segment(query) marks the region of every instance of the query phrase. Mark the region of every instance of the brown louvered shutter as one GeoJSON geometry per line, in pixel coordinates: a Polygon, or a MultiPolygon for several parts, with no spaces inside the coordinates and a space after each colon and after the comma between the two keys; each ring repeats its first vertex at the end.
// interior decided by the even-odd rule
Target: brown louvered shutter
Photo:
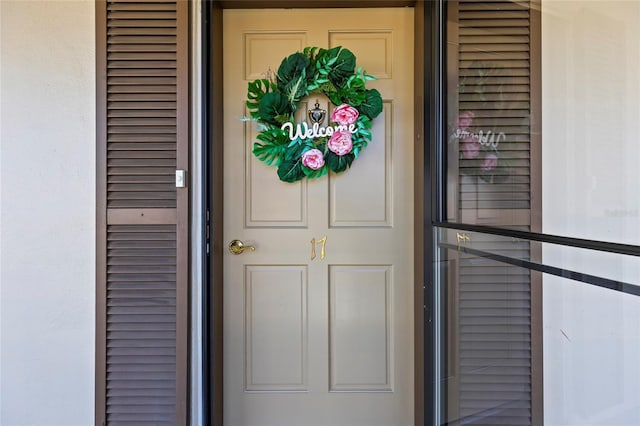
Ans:
{"type": "MultiPolygon", "coordinates": [[[[460,424],[479,425],[503,424],[512,426],[533,425],[532,353],[531,300],[531,278],[529,270],[460,252],[459,262],[458,309],[459,386],[457,393],[460,424]]],[[[526,259],[530,257],[529,243],[520,241],[507,241],[487,235],[473,234],[473,248],[496,254],[526,259]]]]}
{"type": "Polygon", "coordinates": [[[97,62],[97,202],[97,303],[96,424],[117,425],[162,425],[186,424],[187,415],[188,257],[188,193],[186,188],[176,188],[176,170],[188,170],[188,1],[115,0],[96,2],[97,62]]]}
{"type": "Polygon", "coordinates": [[[532,34],[532,12],[529,1],[488,1],[462,0],[449,3],[449,42],[448,60],[449,78],[449,115],[453,118],[469,113],[473,115],[471,132],[490,131],[498,142],[498,166],[489,173],[482,171],[483,156],[466,156],[464,143],[456,144],[458,151],[451,154],[449,169],[458,171],[457,196],[452,202],[455,219],[462,222],[484,225],[530,226],[532,206],[537,204],[535,181],[537,171],[532,166],[532,141],[538,136],[533,130],[532,121],[540,118],[531,115],[539,94],[532,93],[536,85],[532,62],[532,48],[536,35],[532,34]]]}
{"type": "MultiPolygon", "coordinates": [[[[448,114],[453,122],[451,133],[467,123],[456,119],[466,115],[474,118],[468,132],[498,135],[502,133],[497,150],[498,165],[489,173],[482,171],[483,153],[476,155],[467,151],[463,138],[451,137],[449,143],[449,170],[456,188],[449,200],[448,213],[450,221],[476,225],[496,226],[525,231],[540,231],[539,93],[539,12],[530,1],[491,1],[462,0],[448,3],[448,114]]],[[[455,350],[451,357],[455,379],[448,393],[454,409],[449,411],[449,417],[459,419],[460,424],[487,425],[528,425],[541,423],[541,348],[539,343],[540,277],[527,270],[479,257],[456,252],[451,254],[457,263],[455,296],[451,300],[455,329],[452,333],[455,350]]],[[[518,259],[535,260],[539,252],[528,243],[473,233],[473,248],[518,259]]]]}

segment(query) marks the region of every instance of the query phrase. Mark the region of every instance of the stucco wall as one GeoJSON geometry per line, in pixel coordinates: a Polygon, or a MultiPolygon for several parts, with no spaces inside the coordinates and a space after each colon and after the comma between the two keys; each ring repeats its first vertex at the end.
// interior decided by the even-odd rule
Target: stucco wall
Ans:
{"type": "MultiPolygon", "coordinates": [[[[542,20],[543,109],[543,229],[545,233],[632,244],[640,243],[640,144],[640,26],[640,1],[588,1],[544,0],[542,20]]],[[[553,276],[544,276],[544,397],[545,425],[579,426],[596,425],[619,426],[640,424],[640,298],[553,276]]],[[[543,252],[543,262],[559,267],[640,285],[640,259],[587,250],[561,248],[546,245],[543,252]]]]}
{"type": "Polygon", "coordinates": [[[95,65],[94,5],[92,1],[22,1],[0,0],[0,326],[0,424],[5,426],[30,425],[93,425],[94,387],[95,265],[95,65]]]}

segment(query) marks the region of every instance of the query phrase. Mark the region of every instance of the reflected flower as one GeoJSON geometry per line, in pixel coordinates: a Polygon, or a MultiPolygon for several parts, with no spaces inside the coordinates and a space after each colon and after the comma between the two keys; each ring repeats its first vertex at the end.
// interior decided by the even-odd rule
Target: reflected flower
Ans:
{"type": "Polygon", "coordinates": [[[462,132],[471,126],[473,122],[473,118],[475,117],[474,113],[470,111],[461,112],[458,118],[458,127],[462,132]]]}
{"type": "Polygon", "coordinates": [[[461,139],[461,144],[462,154],[464,158],[468,159],[472,159],[478,157],[480,150],[480,145],[477,139],[473,137],[469,136],[470,137],[465,137],[461,139]]]}
{"type": "Polygon", "coordinates": [[[484,159],[483,164],[482,162],[481,169],[484,171],[489,171],[495,169],[497,166],[498,161],[498,157],[494,154],[487,154],[484,159]]]}

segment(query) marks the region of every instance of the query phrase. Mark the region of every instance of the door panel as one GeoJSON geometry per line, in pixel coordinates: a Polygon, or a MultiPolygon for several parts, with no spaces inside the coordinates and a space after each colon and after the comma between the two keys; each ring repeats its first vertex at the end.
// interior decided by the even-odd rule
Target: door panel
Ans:
{"type": "MultiPolygon", "coordinates": [[[[253,144],[257,139],[258,130],[254,123],[247,121],[244,127],[244,133],[249,136],[244,138],[246,159],[245,166],[245,180],[246,184],[245,193],[245,228],[267,228],[288,227],[303,228],[307,227],[307,186],[301,181],[285,185],[274,185],[274,168],[268,167],[254,156],[251,155],[253,144]]],[[[245,107],[244,116],[249,117],[249,112],[245,107]]]]}
{"type": "Polygon", "coordinates": [[[395,201],[392,195],[393,167],[393,149],[391,128],[392,116],[392,103],[386,100],[383,104],[383,111],[374,121],[372,128],[372,141],[359,157],[355,167],[349,171],[349,178],[345,179],[329,177],[330,183],[330,224],[331,228],[342,227],[392,227],[392,208],[395,201]]]}
{"type": "MultiPolygon", "coordinates": [[[[225,425],[409,425],[413,423],[413,85],[413,14],[410,8],[364,10],[228,10],[224,11],[225,151],[225,241],[240,239],[256,248],[239,256],[224,253],[225,425]],[[347,172],[289,184],[279,181],[275,169],[260,162],[250,153],[258,131],[244,105],[248,82],[275,72],[284,57],[307,46],[332,47],[340,45],[354,51],[359,65],[378,78],[367,85],[382,92],[385,110],[373,121],[373,139],[347,172]]],[[[317,103],[330,112],[330,102],[320,96],[310,96],[300,103],[298,121],[317,103]]]]}
{"type": "Polygon", "coordinates": [[[393,369],[391,357],[392,336],[391,319],[393,315],[393,307],[391,303],[391,265],[331,265],[329,282],[330,300],[329,310],[330,314],[330,391],[393,391],[393,369]]]}
{"type": "Polygon", "coordinates": [[[306,266],[280,266],[264,265],[258,266],[252,265],[245,268],[246,325],[245,334],[246,355],[245,372],[247,391],[294,391],[307,390],[308,381],[306,376],[307,364],[307,270],[306,266]]]}

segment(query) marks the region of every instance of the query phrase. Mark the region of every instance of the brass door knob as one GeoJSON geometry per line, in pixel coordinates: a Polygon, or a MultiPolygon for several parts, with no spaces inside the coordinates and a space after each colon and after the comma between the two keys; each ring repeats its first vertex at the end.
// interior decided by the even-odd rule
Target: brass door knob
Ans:
{"type": "Polygon", "coordinates": [[[232,254],[237,255],[241,254],[246,250],[255,251],[255,247],[250,245],[245,245],[242,241],[238,240],[232,240],[229,245],[229,250],[232,254]]]}

